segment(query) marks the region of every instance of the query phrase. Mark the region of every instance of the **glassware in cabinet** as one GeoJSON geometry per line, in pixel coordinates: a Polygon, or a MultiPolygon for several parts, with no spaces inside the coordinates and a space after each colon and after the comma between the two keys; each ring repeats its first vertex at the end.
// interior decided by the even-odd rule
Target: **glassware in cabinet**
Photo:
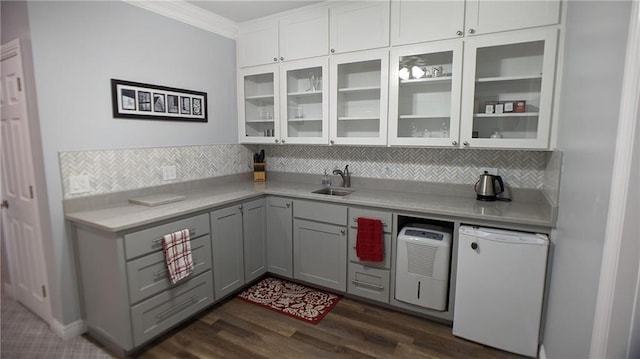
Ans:
{"type": "Polygon", "coordinates": [[[459,119],[459,113],[462,59],[462,44],[460,40],[453,40],[426,45],[403,47],[392,50],[392,68],[390,92],[390,128],[389,143],[393,145],[441,146],[457,146],[459,119]]]}
{"type": "Polygon", "coordinates": [[[552,88],[555,69],[556,30],[536,30],[474,38],[467,41],[465,51],[466,56],[465,73],[471,75],[466,79],[463,95],[463,115],[461,137],[465,146],[519,148],[547,148],[551,116],[552,88]]]}

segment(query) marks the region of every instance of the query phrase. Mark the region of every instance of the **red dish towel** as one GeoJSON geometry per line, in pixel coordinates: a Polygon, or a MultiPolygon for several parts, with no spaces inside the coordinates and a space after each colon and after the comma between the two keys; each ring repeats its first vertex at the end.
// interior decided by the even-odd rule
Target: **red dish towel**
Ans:
{"type": "Polygon", "coordinates": [[[359,259],[363,261],[380,262],[384,260],[383,233],[381,220],[358,217],[357,222],[358,226],[356,244],[356,253],[359,259]]]}
{"type": "Polygon", "coordinates": [[[190,275],[193,271],[193,266],[194,268],[190,244],[190,234],[188,229],[183,229],[183,230],[168,234],[163,237],[163,246],[165,258],[171,281],[174,284],[180,280],[190,275]]]}

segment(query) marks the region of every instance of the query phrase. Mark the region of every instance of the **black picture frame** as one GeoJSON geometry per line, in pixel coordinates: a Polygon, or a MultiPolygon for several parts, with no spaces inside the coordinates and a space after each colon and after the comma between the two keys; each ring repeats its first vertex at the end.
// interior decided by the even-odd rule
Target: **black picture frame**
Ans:
{"type": "Polygon", "coordinates": [[[208,122],[207,111],[207,93],[198,91],[142,83],[115,79],[111,79],[113,118],[179,121],[208,122]]]}

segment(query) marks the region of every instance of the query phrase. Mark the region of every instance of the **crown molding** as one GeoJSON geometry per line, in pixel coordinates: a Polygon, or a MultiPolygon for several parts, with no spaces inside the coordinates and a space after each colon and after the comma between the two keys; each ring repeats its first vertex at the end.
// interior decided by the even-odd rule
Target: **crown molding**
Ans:
{"type": "Polygon", "coordinates": [[[207,11],[183,0],[161,1],[137,0],[121,0],[130,4],[185,23],[202,29],[231,39],[236,40],[238,33],[238,24],[226,18],[207,11]]]}

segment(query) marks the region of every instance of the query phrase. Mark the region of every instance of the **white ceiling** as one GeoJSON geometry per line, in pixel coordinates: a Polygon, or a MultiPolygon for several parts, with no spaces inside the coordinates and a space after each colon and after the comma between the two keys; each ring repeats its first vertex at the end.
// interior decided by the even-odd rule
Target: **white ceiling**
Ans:
{"type": "Polygon", "coordinates": [[[198,1],[186,0],[191,4],[200,7],[205,10],[216,14],[238,23],[254,19],[288,10],[297,8],[320,2],[322,0],[287,0],[283,1],[261,0],[237,0],[233,1],[219,0],[198,1]]]}

